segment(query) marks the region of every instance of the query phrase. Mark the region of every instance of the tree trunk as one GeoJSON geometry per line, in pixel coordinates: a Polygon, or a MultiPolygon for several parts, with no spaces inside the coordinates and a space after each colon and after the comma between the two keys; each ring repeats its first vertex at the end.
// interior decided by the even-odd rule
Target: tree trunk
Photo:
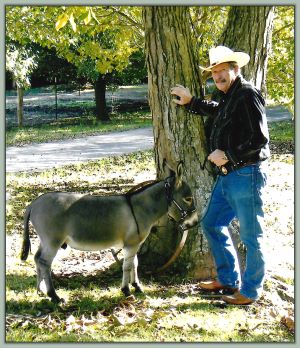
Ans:
{"type": "Polygon", "coordinates": [[[23,127],[24,111],[24,88],[22,87],[17,86],[17,111],[18,127],[23,127]]]}
{"type": "MultiPolygon", "coordinates": [[[[213,179],[209,173],[200,166],[204,161],[207,151],[204,123],[201,117],[187,114],[184,107],[176,107],[169,90],[177,84],[188,86],[194,95],[202,95],[200,70],[194,53],[190,28],[189,7],[174,7],[156,6],[144,8],[145,36],[145,44],[148,73],[149,101],[153,120],[155,156],[158,178],[164,178],[163,162],[165,158],[168,164],[174,168],[179,161],[183,161],[185,172],[185,179],[191,187],[193,192],[199,214],[206,204],[210,192],[213,179]]],[[[214,266],[205,239],[203,246],[203,254],[200,253],[201,238],[198,228],[193,228],[190,232],[185,246],[175,266],[188,273],[191,277],[203,278],[210,277],[214,272],[214,266]]],[[[168,228],[157,228],[149,237],[140,252],[140,263],[150,265],[152,269],[163,263],[180,237],[176,233],[169,231],[173,229],[169,223],[168,228]]],[[[161,222],[162,227],[166,225],[166,219],[161,222]]]]}
{"type": "Polygon", "coordinates": [[[99,76],[95,83],[95,91],[96,111],[96,117],[98,121],[102,121],[105,122],[109,121],[109,115],[107,110],[106,101],[106,81],[105,76],[101,75],[99,75],[99,76]]]}
{"type": "Polygon", "coordinates": [[[246,52],[250,55],[250,61],[243,69],[243,74],[246,79],[251,82],[264,93],[266,92],[266,82],[268,55],[270,53],[274,14],[274,7],[270,6],[232,6],[228,15],[228,19],[223,33],[220,42],[224,45],[234,50],[239,50],[246,52]]]}

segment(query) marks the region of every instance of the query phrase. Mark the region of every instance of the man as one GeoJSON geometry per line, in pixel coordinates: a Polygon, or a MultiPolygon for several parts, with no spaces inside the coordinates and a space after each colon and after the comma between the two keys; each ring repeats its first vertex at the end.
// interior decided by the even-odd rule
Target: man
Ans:
{"type": "Polygon", "coordinates": [[[263,233],[263,207],[262,192],[266,182],[265,161],[270,155],[268,143],[269,139],[265,110],[265,102],[260,92],[255,88],[240,75],[240,68],[248,63],[250,59],[248,54],[241,52],[235,52],[224,46],[219,46],[209,50],[210,66],[202,69],[211,72],[215,85],[222,95],[219,103],[198,98],[192,96],[188,88],[178,85],[171,90],[171,94],[178,97],[173,102],[186,107],[189,112],[213,117],[212,130],[209,139],[210,152],[207,159],[213,163],[218,170],[218,175],[212,191],[210,200],[202,218],[202,228],[211,249],[216,264],[217,280],[204,281],[200,283],[200,287],[206,291],[218,291],[223,294],[222,299],[227,303],[239,305],[247,305],[260,298],[265,274],[265,265],[262,241],[263,233]],[[228,230],[229,223],[236,217],[240,224],[240,237],[247,249],[245,273],[241,276],[236,252],[228,230]]]}

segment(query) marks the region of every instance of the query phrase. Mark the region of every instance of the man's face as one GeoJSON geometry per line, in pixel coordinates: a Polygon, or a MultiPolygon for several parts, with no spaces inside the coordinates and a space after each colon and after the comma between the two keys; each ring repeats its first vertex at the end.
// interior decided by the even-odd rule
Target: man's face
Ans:
{"type": "Polygon", "coordinates": [[[225,93],[228,91],[231,85],[234,81],[237,75],[235,69],[231,69],[229,63],[222,63],[214,67],[213,67],[211,71],[212,73],[212,77],[218,89],[225,93]]]}

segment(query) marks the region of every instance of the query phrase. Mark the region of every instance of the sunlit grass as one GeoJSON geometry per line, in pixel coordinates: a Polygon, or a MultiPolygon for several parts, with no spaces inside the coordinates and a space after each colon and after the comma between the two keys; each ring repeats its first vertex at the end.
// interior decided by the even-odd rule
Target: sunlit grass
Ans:
{"type": "Polygon", "coordinates": [[[268,124],[270,136],[270,140],[273,141],[277,142],[284,141],[293,141],[295,137],[295,126],[293,121],[289,120],[284,120],[286,121],[272,122],[268,124]]]}
{"type": "Polygon", "coordinates": [[[44,125],[33,127],[13,128],[6,131],[6,146],[17,145],[23,145],[31,143],[49,142],[52,141],[99,134],[114,131],[121,131],[138,128],[150,126],[152,125],[152,121],[150,112],[140,111],[139,112],[116,114],[112,115],[110,122],[98,122],[94,117],[80,118],[72,118],[58,121],[48,125],[44,125]]]}
{"type": "Polygon", "coordinates": [[[57,306],[42,298],[34,293],[32,279],[26,291],[12,290],[8,280],[7,301],[7,312],[10,325],[7,331],[6,342],[155,342],[290,342],[294,339],[275,318],[264,316],[258,307],[247,308],[237,307],[223,307],[220,302],[202,299],[195,293],[190,293],[184,283],[180,286],[173,284],[164,285],[159,278],[155,280],[144,280],[144,287],[145,295],[126,300],[122,296],[114,281],[106,290],[97,285],[97,279],[104,276],[100,274],[91,281],[90,286],[71,286],[78,276],[68,279],[68,284],[61,279],[62,286],[58,287],[58,293],[67,300],[66,304],[57,306]]]}

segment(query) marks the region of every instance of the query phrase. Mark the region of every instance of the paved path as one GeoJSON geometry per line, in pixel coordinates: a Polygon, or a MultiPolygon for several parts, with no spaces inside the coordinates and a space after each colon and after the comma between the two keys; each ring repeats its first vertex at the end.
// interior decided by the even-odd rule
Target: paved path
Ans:
{"type": "MultiPolygon", "coordinates": [[[[6,172],[31,171],[40,171],[49,168],[58,167],[67,164],[99,159],[99,158],[112,155],[119,155],[153,148],[153,136],[152,127],[119,132],[116,132],[94,136],[88,136],[83,138],[30,145],[22,147],[11,146],[6,149],[6,172]]],[[[291,119],[290,113],[285,109],[281,107],[276,107],[272,108],[267,108],[267,117],[269,122],[291,119]]]]}
{"type": "Polygon", "coordinates": [[[49,168],[57,167],[72,163],[76,163],[90,160],[94,160],[111,155],[119,155],[153,148],[153,132],[151,127],[119,132],[115,132],[93,136],[88,136],[83,138],[45,143],[28,145],[23,147],[11,146],[6,149],[6,172],[31,171],[40,171],[49,168]]]}

